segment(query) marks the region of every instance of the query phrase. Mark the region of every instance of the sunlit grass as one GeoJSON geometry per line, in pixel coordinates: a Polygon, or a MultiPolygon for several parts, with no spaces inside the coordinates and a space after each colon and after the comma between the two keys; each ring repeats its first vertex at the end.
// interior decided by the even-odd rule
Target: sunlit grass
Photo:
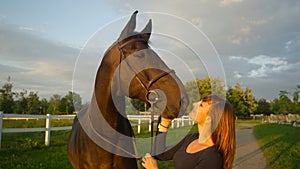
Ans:
{"type": "Polygon", "coordinates": [[[267,124],[261,124],[263,125],[258,125],[254,127],[254,133],[263,152],[268,164],[268,168],[273,169],[300,169],[300,128],[296,128],[289,125],[267,124]]]}
{"type": "MultiPolygon", "coordinates": [[[[72,168],[68,160],[66,148],[67,141],[70,131],[51,131],[51,146],[45,146],[44,143],[45,132],[15,133],[2,133],[2,146],[0,152],[0,169],[14,168],[15,169],[21,168],[24,169],[35,169],[33,168],[41,169],[45,168],[50,169],[55,169],[59,168],[66,169],[72,168]]],[[[27,120],[4,120],[3,124],[3,128],[28,128],[45,127],[45,120],[40,120],[31,119],[27,120]]],[[[137,127],[133,127],[138,142],[139,138],[144,138],[138,143],[139,153],[142,157],[145,153],[150,152],[150,136],[148,124],[141,127],[141,134],[137,134],[137,127]]],[[[187,127],[170,129],[167,139],[167,144],[172,144],[183,137],[189,132],[193,132],[193,129],[198,129],[194,128],[190,130],[192,126],[187,127]]],[[[73,120],[61,120],[51,119],[51,127],[64,126],[69,126],[73,124],[73,120]]],[[[159,168],[169,169],[173,168],[172,165],[172,161],[168,161],[164,162],[159,162],[159,168]]]]}

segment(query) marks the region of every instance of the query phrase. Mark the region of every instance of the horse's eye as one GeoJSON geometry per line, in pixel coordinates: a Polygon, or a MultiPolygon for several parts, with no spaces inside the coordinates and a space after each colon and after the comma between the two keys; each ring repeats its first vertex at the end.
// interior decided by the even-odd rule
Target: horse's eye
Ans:
{"type": "Polygon", "coordinates": [[[145,53],[143,52],[138,52],[137,55],[137,57],[141,58],[145,57],[145,53]]]}

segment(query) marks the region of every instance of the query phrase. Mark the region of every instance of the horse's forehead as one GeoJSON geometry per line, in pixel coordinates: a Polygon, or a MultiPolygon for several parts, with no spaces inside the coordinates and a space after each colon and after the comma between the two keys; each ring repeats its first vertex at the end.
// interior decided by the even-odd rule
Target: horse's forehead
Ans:
{"type": "Polygon", "coordinates": [[[158,69],[167,70],[167,66],[166,65],[162,60],[151,48],[146,48],[148,49],[144,49],[137,51],[130,55],[125,58],[128,62],[136,67],[138,67],[141,69],[153,68],[158,69]]]}

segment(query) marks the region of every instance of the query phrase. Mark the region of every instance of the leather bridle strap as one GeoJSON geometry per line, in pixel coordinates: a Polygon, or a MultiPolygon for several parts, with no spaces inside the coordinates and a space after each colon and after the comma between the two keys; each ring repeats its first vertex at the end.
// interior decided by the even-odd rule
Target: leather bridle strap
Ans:
{"type": "MultiPolygon", "coordinates": [[[[173,69],[169,69],[166,71],[164,71],[155,77],[156,78],[151,79],[146,85],[144,81],[148,81],[146,79],[138,75],[138,72],[129,64],[127,60],[125,60],[125,61],[129,68],[134,72],[136,76],[135,76],[139,82],[148,93],[149,91],[151,86],[157,81],[163,77],[172,73],[176,73],[175,72],[173,69]],[[141,80],[142,79],[144,80],[141,80]]],[[[119,43],[121,42],[117,42],[119,50],[121,55],[120,60],[120,64],[124,58],[125,59],[125,56],[123,52],[123,48],[127,45],[133,42],[139,41],[144,42],[146,41],[138,37],[138,39],[131,39],[121,44],[119,43]]]]}
{"type": "Polygon", "coordinates": [[[145,95],[147,101],[150,103],[151,109],[151,119],[150,123],[151,131],[150,130],[151,138],[151,153],[153,153],[154,149],[153,142],[153,138],[154,128],[153,130],[154,122],[154,110],[155,104],[159,99],[159,95],[154,90],[150,90],[151,86],[160,79],[167,75],[168,75],[176,72],[172,69],[168,69],[167,71],[162,70],[162,73],[159,74],[154,78],[147,82],[147,84],[146,85],[144,81],[146,81],[147,81],[144,77],[140,76],[139,75],[137,71],[131,66],[125,58],[126,56],[124,54],[122,49],[127,45],[134,42],[138,41],[146,43],[144,42],[147,42],[143,39],[140,38],[136,39],[131,39],[121,44],[120,44],[119,40],[117,43],[120,53],[120,63],[125,59],[125,61],[129,68],[134,72],[136,76],[135,77],[141,85],[147,91],[146,96],[145,95]],[[156,96],[149,98],[150,95],[154,95],[153,94],[156,96]],[[145,80],[143,81],[141,79],[145,80]]]}
{"type": "Polygon", "coordinates": [[[149,92],[151,86],[157,81],[163,77],[172,73],[174,73],[176,72],[172,69],[167,70],[169,71],[164,71],[148,82],[147,86],[146,87],[146,88],[149,92]]]}
{"type": "Polygon", "coordinates": [[[116,42],[118,43],[118,48],[121,49],[125,47],[127,45],[133,42],[138,42],[136,41],[145,42],[143,43],[147,44],[145,40],[141,38],[136,38],[138,39],[130,39],[126,41],[127,40],[125,39],[120,42],[121,41],[116,42]],[[124,43],[120,43],[123,41],[125,41],[124,43]]]}

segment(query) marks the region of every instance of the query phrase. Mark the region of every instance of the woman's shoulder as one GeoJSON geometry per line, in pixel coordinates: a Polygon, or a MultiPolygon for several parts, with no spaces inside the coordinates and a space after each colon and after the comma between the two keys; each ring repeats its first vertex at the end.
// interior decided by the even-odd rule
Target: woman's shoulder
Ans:
{"type": "Polygon", "coordinates": [[[218,151],[216,146],[212,146],[202,151],[198,155],[197,167],[200,168],[216,168],[221,169],[223,165],[223,159],[221,153],[218,151]]]}
{"type": "Polygon", "coordinates": [[[215,145],[214,145],[210,147],[209,147],[206,149],[202,151],[202,155],[204,156],[206,160],[213,162],[218,162],[222,163],[223,159],[222,155],[221,153],[215,145]]]}

